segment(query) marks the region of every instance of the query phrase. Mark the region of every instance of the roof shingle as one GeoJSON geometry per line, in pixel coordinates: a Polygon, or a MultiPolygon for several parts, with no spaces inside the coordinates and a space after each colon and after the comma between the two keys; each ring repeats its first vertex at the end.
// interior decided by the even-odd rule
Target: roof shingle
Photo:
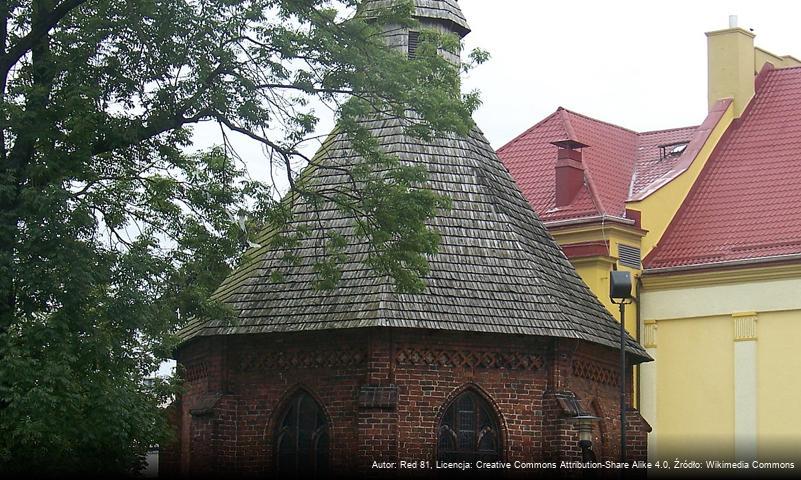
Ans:
{"type": "MultiPolygon", "coordinates": [[[[396,154],[404,163],[424,165],[428,169],[430,188],[450,196],[453,208],[438,215],[431,224],[441,235],[440,252],[429,260],[431,271],[426,278],[427,286],[423,294],[397,294],[390,279],[378,275],[364,264],[370,245],[354,236],[353,221],[331,204],[317,209],[323,222],[349,239],[347,258],[338,288],[322,291],[311,288],[317,251],[311,238],[294,251],[301,261],[288,267],[281,249],[264,249],[255,253],[243,272],[234,273],[236,280],[224,283],[222,299],[232,305],[239,316],[233,325],[220,320],[196,321],[181,333],[185,340],[199,336],[374,327],[417,328],[545,336],[581,339],[614,348],[618,345],[618,324],[586,286],[537,217],[481,132],[476,129],[468,137],[440,136],[427,143],[407,136],[400,120],[390,119],[366,123],[388,153],[396,154]],[[270,281],[274,268],[284,272],[284,282],[270,281]]],[[[340,169],[330,168],[359,162],[344,135],[337,135],[319,158],[317,168],[309,178],[325,186],[347,181],[340,169]]],[[[293,210],[299,222],[313,214],[311,206],[299,201],[293,210]]],[[[629,337],[626,349],[640,360],[649,358],[641,346],[629,337]]]]}
{"type": "MultiPolygon", "coordinates": [[[[461,10],[456,0],[414,0],[415,10],[414,17],[418,18],[435,19],[451,24],[457,32],[464,36],[471,31],[466,19],[461,10]]],[[[372,11],[382,8],[386,8],[398,3],[398,0],[373,0],[364,3],[364,8],[365,14],[369,17],[372,11]]]]}

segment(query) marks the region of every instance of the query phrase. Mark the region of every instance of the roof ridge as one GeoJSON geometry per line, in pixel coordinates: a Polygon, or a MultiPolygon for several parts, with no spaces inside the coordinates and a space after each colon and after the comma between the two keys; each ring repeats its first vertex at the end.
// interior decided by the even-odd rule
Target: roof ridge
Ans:
{"type": "MultiPolygon", "coordinates": [[[[528,265],[531,270],[536,271],[539,266],[534,259],[534,255],[530,251],[527,242],[530,240],[524,232],[520,231],[520,225],[513,219],[504,202],[503,196],[499,194],[503,186],[496,182],[489,183],[480,180],[476,182],[478,186],[488,192],[495,200],[493,209],[496,215],[505,220],[514,236],[514,242],[519,251],[523,253],[524,257],[522,261],[528,265]]],[[[571,321],[569,313],[564,311],[561,304],[556,299],[555,292],[549,291],[547,295],[553,306],[557,308],[564,321],[569,322],[571,321]]],[[[491,167],[484,162],[475,161],[475,159],[467,159],[474,164],[473,168],[480,169],[492,176],[491,167]]],[[[480,150],[476,148],[476,141],[471,134],[466,140],[468,144],[475,153],[481,154],[480,150]]],[[[532,277],[539,284],[542,280],[538,277],[532,277]]],[[[500,163],[503,167],[503,163],[498,159],[500,163]]],[[[543,230],[547,232],[543,225],[543,230]]],[[[555,113],[559,113],[558,109],[555,113]]],[[[482,140],[486,141],[483,137],[482,140]]]]}
{"type": "Polygon", "coordinates": [[[497,153],[511,146],[516,143],[531,132],[539,127],[559,113],[559,109],[563,107],[558,107],[560,108],[550,114],[540,121],[512,139],[505,144],[501,147],[497,149],[497,153]]]}
{"type": "MultiPolygon", "coordinates": [[[[504,197],[503,193],[512,193],[503,191],[506,186],[502,183],[497,181],[497,176],[495,182],[487,182],[479,181],[478,185],[483,189],[488,190],[491,195],[498,200],[494,209],[496,215],[506,220],[514,237],[514,242],[523,256],[522,261],[533,271],[541,271],[542,265],[537,262],[537,255],[531,250],[532,246],[528,243],[533,240],[526,232],[521,230],[522,225],[516,217],[517,213],[506,204],[510,199],[504,197]]],[[[572,320],[576,312],[571,310],[564,298],[557,289],[543,281],[542,277],[534,275],[533,280],[545,289],[547,297],[552,305],[556,307],[563,320],[578,330],[587,327],[572,320]]],[[[480,131],[476,128],[479,137],[478,141],[472,134],[466,138],[468,144],[478,155],[482,154],[478,145],[479,141],[489,144],[480,131]]],[[[484,162],[476,161],[476,158],[468,159],[479,168],[491,174],[491,165],[484,162]]],[[[533,226],[552,239],[548,230],[541,222],[536,222],[533,226]]],[[[588,176],[588,187],[598,205],[602,205],[592,186],[592,181],[588,176]]],[[[490,153],[497,158],[499,164],[508,174],[514,185],[514,178],[494,151],[490,153]]],[[[565,263],[571,264],[560,247],[558,251],[565,263]]],[[[520,195],[523,202],[529,206],[527,201],[520,191],[515,188],[520,195]]],[[[595,296],[582,281],[582,284],[590,295],[595,296]]],[[[560,107],[554,114],[565,111],[560,107]]],[[[570,126],[568,134],[573,130],[570,126]]],[[[626,342],[629,346],[631,338],[626,342]]],[[[604,210],[600,210],[603,215],[604,210]]]]}
{"type": "Polygon", "coordinates": [[[590,165],[586,165],[586,167],[584,170],[587,182],[587,186],[591,196],[592,201],[595,205],[597,211],[602,215],[606,215],[608,214],[595,186],[595,183],[592,177],[592,169],[590,165]]]}
{"type": "MultiPolygon", "coordinates": [[[[587,187],[596,210],[602,215],[606,215],[608,213],[593,179],[593,165],[589,162],[583,162],[585,166],[584,171],[587,187]]],[[[558,107],[560,113],[570,140],[580,141],[577,136],[571,122],[570,113],[583,118],[603,124],[612,125],[605,122],[594,119],[581,114],[576,113],[562,107],[558,107]]],[[[631,131],[618,127],[624,130],[632,133],[636,135],[636,132],[631,131]]],[[[588,148],[592,148],[591,144],[588,148]]]]}
{"type": "Polygon", "coordinates": [[[790,70],[797,70],[801,69],[801,65],[797,65],[797,66],[784,67],[774,68],[769,71],[771,73],[778,72],[782,72],[790,70]]]}
{"type": "Polygon", "coordinates": [[[602,120],[580,113],[562,107],[558,107],[562,110],[566,112],[583,118],[598,123],[629,132],[635,134],[639,134],[636,131],[607,121],[602,120]]]}
{"type": "Polygon", "coordinates": [[[561,107],[557,111],[560,115],[560,119],[562,120],[565,131],[567,135],[567,140],[575,141],[581,143],[578,139],[572,124],[568,115],[569,111],[561,107]]]}
{"type": "Polygon", "coordinates": [[[661,129],[645,131],[637,133],[639,136],[660,133],[664,133],[676,131],[681,130],[690,129],[697,130],[701,125],[692,125],[694,126],[678,127],[671,128],[665,129],[661,129]]]}

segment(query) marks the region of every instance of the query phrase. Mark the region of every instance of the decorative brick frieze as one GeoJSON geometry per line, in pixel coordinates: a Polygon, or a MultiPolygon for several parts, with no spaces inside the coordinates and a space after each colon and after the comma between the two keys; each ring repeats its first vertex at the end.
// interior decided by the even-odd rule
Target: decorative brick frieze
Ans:
{"type": "MultiPolygon", "coordinates": [[[[434,462],[438,454],[438,426],[453,401],[468,389],[485,401],[489,414],[496,417],[502,461],[581,460],[576,423],[570,418],[585,412],[600,417],[593,431],[594,451],[600,460],[618,458],[619,432],[616,350],[582,342],[418,330],[394,330],[366,332],[348,331],[308,334],[241,337],[229,342],[226,349],[211,348],[216,339],[204,339],[182,350],[178,362],[189,365],[193,378],[206,374],[206,380],[187,383],[172,421],[176,424],[177,442],[166,447],[161,460],[167,474],[275,475],[279,426],[299,392],[305,392],[316,402],[328,426],[329,467],[332,474],[370,476],[374,460],[393,462],[410,459],[434,462]]],[[[628,421],[631,459],[644,458],[646,438],[638,422],[628,421]]]]}
{"type": "Polygon", "coordinates": [[[396,352],[395,360],[398,365],[462,368],[518,370],[538,370],[543,366],[544,360],[542,356],[538,354],[515,351],[495,351],[436,349],[432,349],[421,347],[405,347],[396,352]]]}
{"type": "Polygon", "coordinates": [[[208,378],[209,371],[208,362],[200,361],[186,365],[183,377],[188,382],[194,382],[208,378]]]}
{"type": "Polygon", "coordinates": [[[239,364],[240,370],[244,372],[261,371],[268,369],[328,368],[349,367],[364,365],[366,358],[366,349],[347,347],[343,348],[331,348],[308,350],[253,352],[243,352],[239,364]]]}
{"type": "Polygon", "coordinates": [[[577,377],[587,379],[600,384],[615,386],[619,385],[619,380],[620,376],[618,371],[614,368],[606,366],[590,359],[578,358],[574,358],[572,362],[572,374],[577,377]]]}

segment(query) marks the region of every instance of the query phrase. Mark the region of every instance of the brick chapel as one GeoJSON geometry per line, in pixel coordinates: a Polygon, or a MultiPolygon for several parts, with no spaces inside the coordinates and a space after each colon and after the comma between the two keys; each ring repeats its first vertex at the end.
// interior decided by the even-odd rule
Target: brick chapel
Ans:
{"type": "MultiPolygon", "coordinates": [[[[575,416],[594,416],[592,449],[597,460],[620,459],[618,324],[583,282],[538,218],[481,132],[476,127],[468,136],[446,135],[423,141],[406,135],[402,120],[385,118],[365,121],[386,152],[428,169],[430,187],[451,197],[452,206],[431,223],[441,236],[440,252],[431,258],[423,294],[397,294],[391,280],[372,271],[363,263],[369,248],[353,236],[351,222],[333,206],[314,207],[327,223],[351,238],[341,280],[334,290],[316,290],[312,284],[315,249],[310,240],[293,251],[299,260],[287,268],[281,248],[262,247],[248,253],[248,259],[215,293],[236,311],[236,322],[197,319],[180,333],[182,341],[174,356],[185,373],[184,392],[171,408],[177,433],[175,443],[161,447],[160,468],[162,475],[216,474],[264,474],[277,478],[314,475],[370,474],[379,463],[418,462],[418,468],[440,461],[525,463],[583,459],[575,416]],[[284,281],[271,281],[272,270],[284,268],[284,281]]],[[[456,0],[416,0],[416,16],[422,26],[465,36],[470,30],[456,0]]],[[[347,181],[339,167],[357,162],[344,135],[337,135],[318,153],[319,165],[310,177],[321,185],[347,181]]],[[[648,426],[630,406],[626,422],[628,459],[645,459],[648,426]]],[[[626,385],[631,386],[632,366],[650,359],[644,349],[629,336],[626,347],[628,366],[626,385]]],[[[405,52],[413,48],[414,30],[388,28],[388,44],[405,52]]],[[[312,214],[312,207],[298,200],[293,207],[297,222],[312,214]]]]}

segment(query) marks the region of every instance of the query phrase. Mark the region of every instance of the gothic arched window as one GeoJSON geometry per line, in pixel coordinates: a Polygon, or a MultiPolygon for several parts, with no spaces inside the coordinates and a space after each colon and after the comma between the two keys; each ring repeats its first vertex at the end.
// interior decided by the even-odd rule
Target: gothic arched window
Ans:
{"type": "Polygon", "coordinates": [[[501,443],[500,432],[497,419],[492,408],[483,398],[474,392],[468,390],[456,397],[447,408],[441,420],[438,431],[438,460],[449,461],[495,461],[501,459],[501,443]]]}
{"type": "Polygon", "coordinates": [[[279,478],[293,477],[302,478],[318,475],[327,471],[328,463],[328,446],[329,442],[328,425],[326,418],[321,408],[313,398],[303,391],[294,396],[284,409],[277,425],[275,447],[277,463],[277,470],[279,478]]]}

